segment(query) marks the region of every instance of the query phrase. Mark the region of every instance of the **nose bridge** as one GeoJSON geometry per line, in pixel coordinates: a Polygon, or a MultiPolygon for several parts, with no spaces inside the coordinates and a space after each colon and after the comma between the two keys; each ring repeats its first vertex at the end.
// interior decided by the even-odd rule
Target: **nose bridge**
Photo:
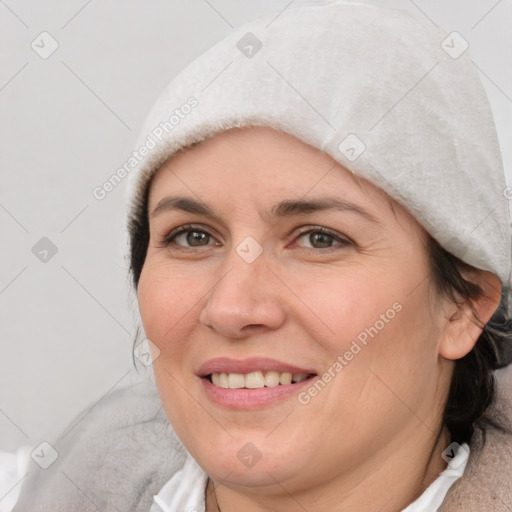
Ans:
{"type": "Polygon", "coordinates": [[[222,275],[214,285],[201,312],[201,322],[215,329],[224,336],[237,337],[243,336],[244,327],[251,326],[266,326],[275,329],[285,319],[281,306],[274,296],[270,273],[267,268],[267,258],[258,242],[251,237],[247,237],[239,244],[231,249],[222,267],[222,275]]]}
{"type": "Polygon", "coordinates": [[[223,269],[222,276],[213,287],[209,300],[210,302],[227,309],[246,308],[251,306],[253,310],[258,301],[264,298],[266,294],[272,292],[265,284],[266,264],[266,258],[261,252],[257,257],[252,247],[247,248],[243,242],[232,249],[226,259],[223,269]]]}

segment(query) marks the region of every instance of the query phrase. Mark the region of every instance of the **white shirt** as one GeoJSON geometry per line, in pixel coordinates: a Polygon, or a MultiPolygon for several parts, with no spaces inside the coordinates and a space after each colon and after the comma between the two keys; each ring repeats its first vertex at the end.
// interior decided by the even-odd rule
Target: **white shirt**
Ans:
{"type": "MultiPolygon", "coordinates": [[[[149,512],[205,512],[205,492],[208,478],[206,474],[188,452],[183,469],[179,471],[163,486],[158,495],[154,495],[154,502],[149,512]]],[[[419,498],[401,512],[436,512],[443,501],[449,489],[457,479],[461,477],[464,472],[469,455],[469,446],[465,443],[459,447],[456,453],[448,453],[455,456],[450,461],[447,467],[419,498]]]]}

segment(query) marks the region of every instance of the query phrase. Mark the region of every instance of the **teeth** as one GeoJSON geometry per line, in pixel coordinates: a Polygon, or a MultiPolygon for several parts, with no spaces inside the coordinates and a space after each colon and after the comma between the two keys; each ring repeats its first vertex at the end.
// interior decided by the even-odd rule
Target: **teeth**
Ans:
{"type": "Polygon", "coordinates": [[[212,383],[216,386],[219,387],[223,387],[220,383],[220,375],[222,374],[217,373],[213,373],[211,376],[212,383]]]}
{"type": "Polygon", "coordinates": [[[245,387],[248,388],[253,389],[260,388],[264,387],[265,382],[263,374],[261,371],[256,371],[258,372],[253,372],[246,375],[245,378],[245,387]]]}
{"type": "Polygon", "coordinates": [[[300,382],[308,378],[310,374],[303,373],[293,374],[289,372],[280,373],[276,371],[272,370],[267,372],[257,371],[246,374],[232,373],[212,373],[211,378],[212,382],[215,386],[223,388],[238,389],[244,388],[255,389],[266,387],[274,387],[280,385],[287,385],[300,382]]]}
{"type": "Polygon", "coordinates": [[[220,387],[227,388],[229,387],[228,380],[228,374],[226,373],[221,373],[220,376],[220,384],[219,382],[220,387]]]}
{"type": "Polygon", "coordinates": [[[278,385],[279,383],[279,372],[275,371],[268,371],[265,376],[265,386],[268,387],[274,387],[278,385]]]}
{"type": "Polygon", "coordinates": [[[228,374],[226,373],[214,373],[211,375],[213,384],[218,387],[227,388],[229,387],[228,380],[228,374]]]}
{"type": "Polygon", "coordinates": [[[287,372],[280,374],[280,376],[279,381],[281,385],[288,385],[292,383],[292,373],[288,372],[287,372]]]}
{"type": "Polygon", "coordinates": [[[228,387],[231,389],[237,389],[245,387],[245,378],[243,374],[231,373],[229,374],[228,375],[228,387]]]}

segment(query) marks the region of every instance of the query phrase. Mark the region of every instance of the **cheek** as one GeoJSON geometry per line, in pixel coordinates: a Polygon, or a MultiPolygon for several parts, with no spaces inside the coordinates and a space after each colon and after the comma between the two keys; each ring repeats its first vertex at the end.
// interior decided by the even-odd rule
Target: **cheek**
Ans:
{"type": "Polygon", "coordinates": [[[146,336],[163,351],[169,351],[173,349],[173,345],[165,342],[170,339],[178,340],[182,338],[184,330],[188,328],[199,298],[204,292],[203,288],[198,280],[192,279],[183,272],[170,271],[165,264],[154,264],[150,263],[144,265],[139,283],[138,292],[138,302],[146,336]]]}
{"type": "Polygon", "coordinates": [[[189,386],[189,380],[188,340],[197,324],[198,300],[205,292],[199,280],[190,278],[189,273],[169,268],[168,262],[155,262],[150,260],[146,262],[141,275],[138,288],[138,301],[145,334],[158,348],[160,352],[152,365],[156,384],[166,415],[181,439],[188,439],[187,431],[189,423],[204,424],[204,418],[196,407],[186,390],[189,386]],[[187,422],[183,422],[183,411],[187,411],[187,422]]]}
{"type": "Polygon", "coordinates": [[[393,380],[408,377],[403,373],[417,372],[427,375],[437,362],[437,342],[440,334],[432,324],[427,281],[417,286],[418,275],[422,275],[419,269],[403,271],[397,266],[373,272],[369,268],[357,271],[351,269],[326,276],[310,276],[307,280],[288,277],[290,286],[296,293],[298,303],[293,320],[301,324],[301,329],[320,344],[328,355],[324,362],[329,370],[342,355],[341,365],[355,367],[367,373],[368,368],[382,371],[386,378],[393,380]]]}
{"type": "Polygon", "coordinates": [[[318,273],[306,276],[303,271],[299,276],[286,275],[286,281],[296,297],[290,299],[294,304],[293,320],[300,323],[305,331],[315,331],[315,339],[326,341],[335,350],[342,350],[348,342],[359,337],[363,343],[368,329],[374,331],[373,327],[376,323],[379,332],[397,319],[402,308],[399,288],[392,288],[386,284],[378,281],[378,277],[369,272],[355,271],[352,267],[323,274],[318,273]]]}

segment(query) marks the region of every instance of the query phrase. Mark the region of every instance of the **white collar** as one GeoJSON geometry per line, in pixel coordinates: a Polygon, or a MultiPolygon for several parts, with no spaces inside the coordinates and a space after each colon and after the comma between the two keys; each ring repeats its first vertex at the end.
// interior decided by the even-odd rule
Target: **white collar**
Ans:
{"type": "Polygon", "coordinates": [[[163,487],[158,494],[154,496],[154,503],[149,512],[205,512],[205,491],[208,477],[192,456],[187,452],[187,456],[183,468],[174,475],[163,487]]]}

